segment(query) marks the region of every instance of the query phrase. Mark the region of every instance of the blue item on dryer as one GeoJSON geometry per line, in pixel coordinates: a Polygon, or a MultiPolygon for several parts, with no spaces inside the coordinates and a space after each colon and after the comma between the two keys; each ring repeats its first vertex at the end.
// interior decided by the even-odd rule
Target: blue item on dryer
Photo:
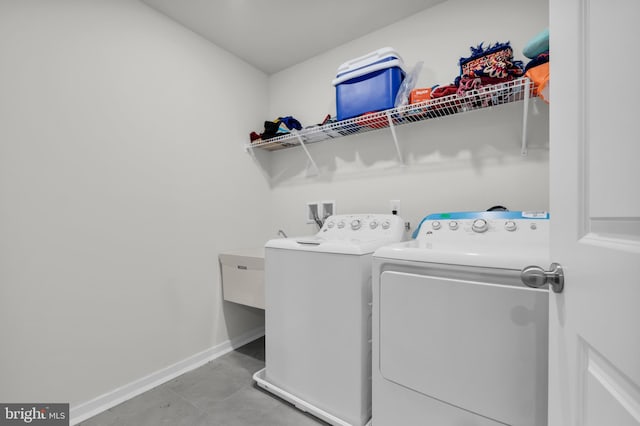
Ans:
{"type": "Polygon", "coordinates": [[[391,48],[384,48],[343,63],[338,69],[336,78],[332,82],[336,89],[337,120],[343,120],[355,117],[365,113],[389,109],[395,107],[395,99],[401,84],[406,74],[404,70],[404,64],[400,56],[391,48]]]}
{"type": "Polygon", "coordinates": [[[438,213],[430,214],[423,218],[412,235],[413,240],[419,235],[421,226],[425,221],[432,220],[473,220],[477,219],[494,220],[505,219],[503,220],[516,219],[524,219],[549,220],[550,216],[548,212],[544,211],[474,211],[470,212],[458,212],[438,213]]]}

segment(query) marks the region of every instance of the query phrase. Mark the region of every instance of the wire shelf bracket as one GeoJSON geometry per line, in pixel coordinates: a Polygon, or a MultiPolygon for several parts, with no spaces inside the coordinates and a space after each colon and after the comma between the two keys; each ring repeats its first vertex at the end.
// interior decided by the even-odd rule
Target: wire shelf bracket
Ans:
{"type": "Polygon", "coordinates": [[[524,81],[523,118],[522,131],[521,154],[522,156],[526,156],[528,154],[527,139],[528,112],[531,87],[531,81],[527,78],[525,78],[524,81]]]}
{"type": "Polygon", "coordinates": [[[294,134],[298,141],[300,145],[303,149],[308,158],[309,161],[312,167],[311,168],[308,172],[309,175],[315,175],[319,174],[319,169],[316,163],[310,153],[303,139],[300,134],[297,130],[293,130],[292,133],[294,134]]]}
{"type": "Polygon", "coordinates": [[[400,165],[403,166],[405,165],[399,145],[399,144],[395,128],[392,117],[391,110],[390,110],[386,113],[389,125],[396,151],[400,165]]]}

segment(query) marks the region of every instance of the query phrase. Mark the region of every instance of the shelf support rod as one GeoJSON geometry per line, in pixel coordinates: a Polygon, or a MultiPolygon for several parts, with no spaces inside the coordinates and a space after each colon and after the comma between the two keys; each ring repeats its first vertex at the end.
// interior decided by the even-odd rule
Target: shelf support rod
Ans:
{"type": "Polygon", "coordinates": [[[389,125],[392,135],[396,151],[399,161],[401,165],[404,165],[404,160],[403,160],[398,141],[394,123],[390,111],[386,111],[388,112],[386,113],[389,125]]]}
{"type": "Polygon", "coordinates": [[[524,80],[524,98],[523,113],[522,136],[521,155],[526,156],[528,152],[527,147],[527,138],[526,140],[527,132],[527,127],[529,103],[531,86],[531,81],[525,77],[524,80]]]}
{"type": "Polygon", "coordinates": [[[316,174],[319,172],[319,169],[308,150],[300,134],[295,130],[292,131],[296,137],[298,141],[302,147],[308,158],[316,174]]]}

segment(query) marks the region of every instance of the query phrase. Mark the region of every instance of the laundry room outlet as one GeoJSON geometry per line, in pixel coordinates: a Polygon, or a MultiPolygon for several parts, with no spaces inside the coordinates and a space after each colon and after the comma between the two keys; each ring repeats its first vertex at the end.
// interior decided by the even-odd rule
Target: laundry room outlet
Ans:
{"type": "Polygon", "coordinates": [[[399,212],[400,208],[400,200],[390,200],[389,203],[389,207],[391,212],[395,214],[399,212]]]}

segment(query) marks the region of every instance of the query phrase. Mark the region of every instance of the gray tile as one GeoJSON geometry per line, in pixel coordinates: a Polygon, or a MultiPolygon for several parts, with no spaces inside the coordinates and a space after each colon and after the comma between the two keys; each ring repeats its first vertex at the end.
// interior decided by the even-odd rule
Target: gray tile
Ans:
{"type": "Polygon", "coordinates": [[[270,411],[281,404],[281,401],[265,393],[253,386],[246,386],[225,400],[210,405],[206,408],[210,418],[217,423],[227,426],[239,426],[262,425],[264,416],[270,411]]]}
{"type": "Polygon", "coordinates": [[[160,425],[183,426],[197,426],[216,425],[206,413],[189,403],[166,387],[160,386],[108,410],[82,423],[81,426],[155,426],[160,425]]]}
{"type": "Polygon", "coordinates": [[[115,423],[125,426],[144,426],[161,425],[184,426],[205,425],[210,423],[206,413],[194,406],[166,387],[160,386],[134,398],[118,406],[111,410],[121,423],[115,423]]]}
{"type": "Polygon", "coordinates": [[[231,352],[220,358],[85,421],[80,426],[158,426],[162,425],[181,426],[312,426],[327,424],[298,410],[290,404],[256,386],[252,378],[253,374],[264,367],[264,337],[231,352]]]}
{"type": "Polygon", "coordinates": [[[117,417],[114,413],[112,409],[107,410],[78,424],[78,426],[122,426],[123,424],[122,420],[117,417]]]}
{"type": "Polygon", "coordinates": [[[284,402],[266,413],[262,420],[261,426],[311,426],[328,425],[327,423],[297,409],[290,404],[284,402]]]}
{"type": "Polygon", "coordinates": [[[265,366],[265,362],[238,352],[231,352],[223,357],[219,358],[210,363],[212,367],[221,367],[227,369],[229,369],[239,376],[247,380],[247,383],[252,382],[252,378],[254,373],[264,368],[265,366]]]}
{"type": "Polygon", "coordinates": [[[243,354],[260,361],[265,361],[265,337],[261,337],[241,347],[236,349],[235,351],[243,354]]]}
{"type": "Polygon", "coordinates": [[[250,382],[245,371],[241,368],[230,366],[223,366],[220,364],[213,365],[210,363],[193,371],[185,374],[168,383],[167,387],[198,408],[205,410],[210,406],[229,397],[241,389],[250,382]]]}

